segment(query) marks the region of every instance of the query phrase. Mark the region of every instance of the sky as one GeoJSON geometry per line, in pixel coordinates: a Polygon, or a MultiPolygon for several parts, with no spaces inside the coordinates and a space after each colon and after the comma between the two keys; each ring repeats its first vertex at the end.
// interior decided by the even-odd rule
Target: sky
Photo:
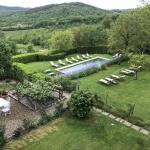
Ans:
{"type": "Polygon", "coordinates": [[[140,0],[0,0],[0,5],[10,6],[14,6],[29,7],[33,7],[31,8],[35,7],[51,4],[57,4],[67,2],[67,3],[70,2],[80,2],[88,4],[104,9],[120,9],[135,8],[140,5],[140,0]]]}

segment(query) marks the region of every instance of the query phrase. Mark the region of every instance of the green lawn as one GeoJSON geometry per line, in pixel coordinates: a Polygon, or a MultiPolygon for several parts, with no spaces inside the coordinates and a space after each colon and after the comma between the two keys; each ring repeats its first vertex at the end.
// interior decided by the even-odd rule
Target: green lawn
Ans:
{"type": "Polygon", "coordinates": [[[91,119],[83,120],[78,120],[66,114],[64,116],[53,123],[49,123],[48,125],[40,127],[39,129],[31,131],[30,133],[16,141],[12,141],[6,145],[5,149],[18,150],[16,149],[25,150],[100,150],[98,149],[107,150],[140,150],[149,149],[150,145],[149,141],[150,139],[148,136],[145,136],[112,120],[101,115],[94,113],[93,114],[90,118],[91,119]],[[114,126],[110,125],[114,122],[114,126]]]}
{"type": "MultiPolygon", "coordinates": [[[[47,69],[51,69],[53,72],[56,68],[51,66],[50,61],[42,61],[40,62],[35,62],[29,63],[27,64],[30,69],[34,72],[42,72],[47,69]]],[[[99,56],[107,58],[111,58],[111,56],[106,54],[96,54],[93,56],[99,56]]],[[[71,55],[67,56],[67,58],[76,57],[77,54],[73,54],[75,55],[71,55]]],[[[53,61],[57,64],[58,64],[58,61],[53,61]]],[[[66,61],[62,59],[62,62],[63,60],[66,64],[66,61]]],[[[67,65],[69,65],[68,63],[67,65]]]]}
{"type": "Polygon", "coordinates": [[[107,68],[107,70],[100,71],[100,72],[81,79],[80,78],[81,84],[81,88],[83,89],[87,89],[87,88],[94,92],[98,93],[103,99],[108,101],[108,104],[112,104],[114,106],[120,107],[125,109],[126,104],[131,103],[131,104],[135,104],[135,110],[134,115],[138,116],[149,122],[150,122],[150,72],[144,70],[138,73],[138,80],[134,80],[134,77],[126,77],[125,81],[120,82],[118,85],[115,85],[110,87],[103,85],[99,83],[98,82],[99,79],[103,79],[106,77],[108,77],[113,74],[118,74],[121,69],[126,68],[130,65],[127,63],[123,63],[121,66],[117,65],[113,65],[107,68]]]}

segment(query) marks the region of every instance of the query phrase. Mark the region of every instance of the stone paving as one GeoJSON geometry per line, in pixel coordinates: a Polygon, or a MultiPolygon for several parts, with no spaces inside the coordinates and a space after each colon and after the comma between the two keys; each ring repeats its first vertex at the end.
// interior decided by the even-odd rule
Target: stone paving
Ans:
{"type": "Polygon", "coordinates": [[[112,119],[123,124],[124,125],[133,129],[145,135],[149,135],[149,131],[144,129],[129,122],[121,118],[115,116],[109,113],[105,112],[104,111],[100,109],[94,108],[94,110],[106,116],[107,116],[112,119]]]}
{"type": "MultiPolygon", "coordinates": [[[[11,107],[11,114],[6,116],[7,117],[3,116],[0,116],[0,124],[4,124],[6,126],[6,130],[5,135],[8,139],[9,138],[13,135],[13,133],[16,129],[17,128],[22,125],[22,120],[25,118],[29,119],[33,121],[35,121],[39,120],[41,116],[39,112],[37,111],[33,111],[26,107],[18,101],[13,99],[10,99],[11,107]]],[[[68,107],[67,106],[67,102],[70,98],[71,95],[66,93],[64,93],[64,95],[66,98],[66,100],[64,102],[64,108],[68,107]]],[[[51,106],[53,107],[49,107],[46,111],[49,113],[53,113],[55,109],[55,106],[51,106]]]]}

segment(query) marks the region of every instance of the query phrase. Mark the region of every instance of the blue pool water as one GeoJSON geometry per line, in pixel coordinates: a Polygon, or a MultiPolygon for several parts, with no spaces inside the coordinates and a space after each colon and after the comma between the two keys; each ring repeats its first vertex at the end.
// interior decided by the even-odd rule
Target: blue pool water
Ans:
{"type": "Polygon", "coordinates": [[[66,67],[65,67],[61,69],[59,69],[59,72],[60,76],[68,76],[76,74],[84,71],[91,68],[95,67],[99,68],[104,64],[110,61],[109,59],[102,58],[96,57],[98,58],[94,58],[88,61],[82,62],[78,64],[73,65],[66,67]]]}

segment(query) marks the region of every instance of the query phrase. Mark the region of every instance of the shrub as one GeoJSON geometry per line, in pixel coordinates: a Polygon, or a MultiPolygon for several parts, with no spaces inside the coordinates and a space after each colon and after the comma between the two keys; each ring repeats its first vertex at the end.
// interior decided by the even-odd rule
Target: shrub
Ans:
{"type": "Polygon", "coordinates": [[[55,88],[55,84],[53,82],[49,82],[45,80],[41,79],[37,79],[39,80],[35,80],[31,83],[30,81],[26,80],[25,79],[23,83],[19,83],[16,88],[17,92],[24,96],[24,95],[30,98],[35,101],[38,101],[40,103],[44,102],[50,99],[50,97],[54,88],[55,88]]]}
{"type": "Polygon", "coordinates": [[[56,116],[56,118],[60,116],[64,110],[63,105],[63,103],[60,103],[58,106],[57,105],[53,114],[55,118],[56,116]]]}
{"type": "Polygon", "coordinates": [[[91,92],[84,90],[83,91],[79,91],[75,93],[73,93],[69,102],[68,103],[68,107],[71,113],[78,118],[84,118],[88,116],[90,111],[94,104],[94,96],[91,92]]]}
{"type": "Polygon", "coordinates": [[[0,126],[0,149],[3,147],[6,142],[4,135],[5,133],[5,126],[1,125],[0,126]]]}
{"type": "Polygon", "coordinates": [[[41,110],[40,113],[41,113],[41,117],[38,122],[38,125],[43,125],[47,123],[52,120],[52,115],[51,114],[47,114],[45,110],[41,110]]]}
{"type": "Polygon", "coordinates": [[[22,135],[24,131],[22,127],[18,127],[14,132],[13,137],[15,138],[19,138],[21,135],[22,137],[22,135]]]}
{"type": "Polygon", "coordinates": [[[23,122],[23,126],[24,130],[28,132],[35,128],[36,128],[36,124],[32,121],[28,119],[24,119],[23,122]]]}
{"type": "Polygon", "coordinates": [[[64,91],[71,92],[76,90],[76,82],[71,80],[72,79],[66,78],[60,78],[58,82],[60,83],[63,88],[64,91]]]}
{"type": "Polygon", "coordinates": [[[73,80],[74,79],[76,79],[88,76],[89,75],[99,72],[100,69],[95,67],[88,69],[84,71],[74,75],[71,75],[69,78],[73,80]]]}
{"type": "Polygon", "coordinates": [[[139,66],[138,65],[142,66],[146,69],[150,70],[150,56],[148,55],[135,55],[131,56],[130,63],[133,65],[139,66]]]}

